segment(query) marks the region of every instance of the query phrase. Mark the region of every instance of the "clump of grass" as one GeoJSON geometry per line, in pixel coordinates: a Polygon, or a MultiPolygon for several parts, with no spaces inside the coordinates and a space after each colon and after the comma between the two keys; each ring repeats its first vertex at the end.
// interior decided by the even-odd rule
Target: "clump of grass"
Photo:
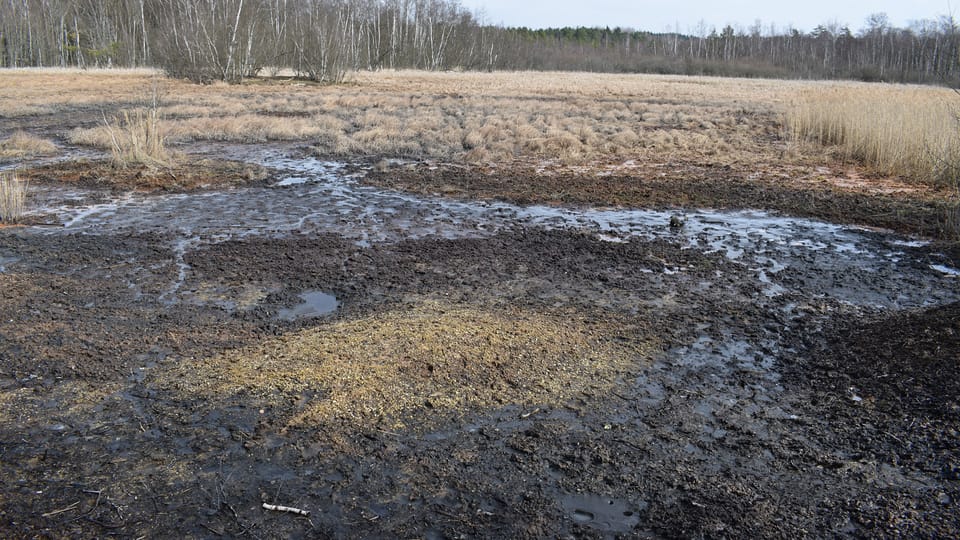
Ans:
{"type": "Polygon", "coordinates": [[[164,138],[160,126],[160,114],[157,106],[145,110],[139,109],[132,112],[125,111],[112,124],[105,122],[110,138],[111,143],[110,150],[114,165],[123,168],[138,165],[144,165],[150,167],[164,167],[169,166],[171,160],[166,148],[164,138]]]}
{"type": "Polygon", "coordinates": [[[26,196],[28,185],[27,181],[19,179],[16,173],[10,172],[0,173],[0,222],[9,223],[15,223],[19,222],[25,209],[26,203],[26,196]]]}
{"type": "Polygon", "coordinates": [[[944,186],[955,186],[960,168],[960,130],[956,115],[956,96],[946,90],[931,88],[882,87],[862,85],[850,85],[808,91],[794,104],[787,117],[787,123],[795,140],[813,142],[838,149],[844,158],[860,161],[881,174],[901,177],[916,182],[944,186]]]}
{"type": "Polygon", "coordinates": [[[50,141],[27,133],[22,131],[18,131],[6,139],[0,142],[0,158],[20,158],[36,156],[42,156],[56,154],[58,150],[57,146],[50,141]]]}
{"type": "Polygon", "coordinates": [[[168,167],[172,165],[172,159],[166,148],[165,139],[161,126],[162,119],[161,110],[161,88],[155,79],[148,97],[146,106],[132,111],[123,111],[120,116],[115,118],[113,123],[108,122],[104,114],[104,124],[109,136],[112,159],[114,165],[121,168],[126,168],[131,166],[168,167]]]}

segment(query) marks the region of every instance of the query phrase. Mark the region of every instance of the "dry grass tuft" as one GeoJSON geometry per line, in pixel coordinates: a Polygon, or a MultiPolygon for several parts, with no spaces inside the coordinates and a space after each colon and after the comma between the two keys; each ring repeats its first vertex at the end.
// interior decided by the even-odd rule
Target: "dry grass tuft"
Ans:
{"type": "Polygon", "coordinates": [[[794,104],[787,117],[787,123],[795,139],[812,142],[835,148],[846,158],[863,162],[882,175],[899,176],[912,181],[940,185],[955,185],[960,174],[960,124],[957,119],[959,98],[952,92],[938,88],[862,85],[845,84],[808,91],[794,104]]]}
{"type": "Polygon", "coordinates": [[[123,168],[139,165],[144,165],[150,167],[166,167],[170,165],[171,159],[166,149],[164,137],[161,131],[159,110],[155,107],[145,110],[141,109],[131,112],[125,111],[112,123],[105,123],[110,140],[110,147],[113,165],[123,168]]]}
{"type": "Polygon", "coordinates": [[[19,222],[26,207],[26,196],[28,188],[28,183],[19,179],[16,173],[8,172],[0,172],[0,222],[9,223],[15,223],[19,222]]]}
{"type": "Polygon", "coordinates": [[[18,131],[6,139],[0,142],[0,158],[16,158],[20,159],[28,157],[52,155],[58,153],[58,148],[53,142],[27,133],[22,131],[18,131]]]}
{"type": "Polygon", "coordinates": [[[250,348],[230,352],[192,365],[182,364],[167,382],[195,397],[220,399],[234,395],[255,396],[279,406],[306,399],[305,405],[289,419],[291,426],[332,422],[367,425],[385,421],[394,425],[413,412],[429,410],[445,415],[478,408],[512,404],[558,403],[590,387],[612,385],[616,373],[628,369],[644,356],[644,351],[608,338],[597,323],[587,322],[581,315],[566,313],[561,316],[542,315],[517,308],[486,309],[427,301],[418,306],[303,331],[250,348]]]}

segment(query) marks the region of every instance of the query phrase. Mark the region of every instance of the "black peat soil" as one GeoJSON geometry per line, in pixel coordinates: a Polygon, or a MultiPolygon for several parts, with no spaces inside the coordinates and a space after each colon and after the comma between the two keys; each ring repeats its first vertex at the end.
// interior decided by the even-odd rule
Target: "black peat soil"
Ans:
{"type": "MultiPolygon", "coordinates": [[[[0,228],[0,534],[7,538],[318,538],[333,537],[499,538],[956,537],[960,534],[960,304],[897,311],[854,306],[840,301],[768,294],[745,265],[667,240],[608,242],[583,232],[520,227],[477,239],[422,238],[362,247],[336,234],[252,236],[196,246],[177,257],[174,238],[161,233],[45,234],[30,228],[0,228]],[[510,316],[517,310],[554,316],[559,331],[577,332],[587,323],[607,342],[639,346],[644,352],[615,373],[599,370],[575,393],[552,399],[509,399],[456,411],[432,407],[431,395],[399,418],[291,424],[290,417],[330,397],[324,389],[289,390],[223,379],[216,394],[197,392],[204,372],[187,381],[182,368],[266,342],[295,341],[305,334],[405,310],[415,312],[425,304],[510,316]],[[290,321],[278,316],[306,291],[323,291],[337,297],[339,308],[327,315],[290,321]],[[300,508],[300,514],[266,509],[263,504],[300,508]]],[[[910,248],[916,258],[944,251],[943,245],[910,248]]],[[[508,350],[503,354],[536,354],[536,350],[508,350]]],[[[410,361],[371,356],[370,362],[410,361]]],[[[871,280],[866,270],[848,280],[871,280]]]]}

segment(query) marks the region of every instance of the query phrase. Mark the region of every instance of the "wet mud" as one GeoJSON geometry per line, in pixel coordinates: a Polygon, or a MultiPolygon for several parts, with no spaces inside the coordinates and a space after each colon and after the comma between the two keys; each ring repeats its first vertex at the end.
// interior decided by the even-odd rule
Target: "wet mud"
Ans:
{"type": "Polygon", "coordinates": [[[365,167],[323,162],[279,148],[223,149],[224,158],[242,150],[251,164],[272,171],[267,183],[192,193],[150,194],[80,186],[34,185],[33,226],[0,229],[0,463],[0,527],[6,537],[531,537],[957,536],[960,490],[957,411],[960,296],[953,253],[925,240],[758,211],[652,210],[522,205],[501,201],[474,202],[400,192],[361,183],[365,167]],[[299,508],[310,515],[267,510],[263,503],[299,508]]]}
{"type": "MultiPolygon", "coordinates": [[[[945,188],[932,192],[899,187],[887,189],[854,189],[832,184],[824,177],[800,183],[778,170],[760,170],[686,161],[646,164],[627,162],[569,169],[559,166],[465,167],[438,163],[415,163],[374,170],[363,179],[367,184],[429,195],[442,195],[446,197],[510,201],[519,204],[602,205],[629,207],[758,208],[838,223],[875,227],[956,241],[956,192],[945,188]]],[[[826,177],[834,173],[823,167],[826,177]]]]}

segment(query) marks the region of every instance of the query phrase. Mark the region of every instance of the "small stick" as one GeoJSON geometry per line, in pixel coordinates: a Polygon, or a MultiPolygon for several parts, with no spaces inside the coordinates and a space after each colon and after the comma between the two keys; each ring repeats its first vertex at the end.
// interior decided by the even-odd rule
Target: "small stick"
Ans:
{"type": "Polygon", "coordinates": [[[46,513],[42,514],[42,517],[51,517],[71,510],[75,508],[79,505],[79,501],[78,501],[64,508],[46,513]]]}
{"type": "Polygon", "coordinates": [[[308,511],[296,508],[277,505],[273,505],[265,503],[261,504],[264,509],[273,511],[291,513],[302,516],[307,517],[310,515],[310,512],[308,511]]]}

